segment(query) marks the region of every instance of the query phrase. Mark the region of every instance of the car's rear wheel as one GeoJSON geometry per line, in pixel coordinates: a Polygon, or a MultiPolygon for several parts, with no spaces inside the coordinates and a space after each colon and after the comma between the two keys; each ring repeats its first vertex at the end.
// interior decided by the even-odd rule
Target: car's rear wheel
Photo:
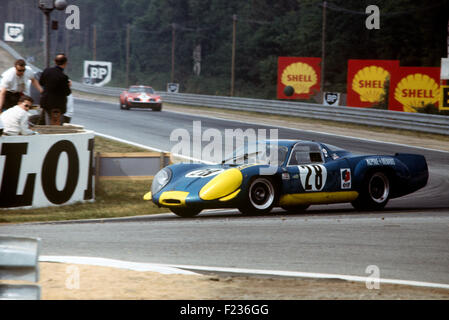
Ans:
{"type": "Polygon", "coordinates": [[[276,194],[274,186],[272,180],[268,178],[264,177],[257,177],[251,181],[248,188],[247,195],[248,202],[244,206],[239,207],[239,211],[245,214],[249,215],[258,214],[262,214],[267,213],[271,211],[276,201],[276,194]]]}
{"type": "Polygon", "coordinates": [[[185,217],[185,218],[189,217],[193,217],[197,215],[202,211],[201,209],[187,208],[170,208],[170,212],[171,211],[175,214],[181,217],[185,217]]]}
{"type": "Polygon", "coordinates": [[[357,199],[352,202],[353,207],[358,210],[379,210],[384,208],[388,202],[391,191],[390,185],[390,181],[387,175],[384,172],[378,171],[370,174],[366,176],[359,191],[359,195],[357,199]]]}

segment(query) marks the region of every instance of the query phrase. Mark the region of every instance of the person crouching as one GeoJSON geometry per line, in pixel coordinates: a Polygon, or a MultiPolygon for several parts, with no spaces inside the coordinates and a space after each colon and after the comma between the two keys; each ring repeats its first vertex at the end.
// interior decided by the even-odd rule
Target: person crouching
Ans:
{"type": "Polygon", "coordinates": [[[6,110],[0,115],[0,119],[3,124],[3,135],[33,135],[38,133],[29,129],[29,125],[28,120],[30,115],[28,112],[32,106],[33,102],[32,98],[26,95],[22,95],[19,99],[18,104],[15,106],[6,110]]]}

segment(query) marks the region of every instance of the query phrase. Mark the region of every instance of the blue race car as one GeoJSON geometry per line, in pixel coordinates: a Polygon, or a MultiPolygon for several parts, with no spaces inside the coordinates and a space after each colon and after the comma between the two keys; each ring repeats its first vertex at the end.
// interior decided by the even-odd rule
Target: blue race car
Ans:
{"type": "Polygon", "coordinates": [[[243,214],[259,214],[268,213],[274,206],[279,206],[288,211],[301,211],[312,205],[350,202],[356,210],[379,210],[385,207],[389,199],[396,198],[413,192],[425,186],[428,179],[428,167],[424,156],[415,154],[375,155],[357,155],[332,145],[312,141],[270,140],[246,145],[236,150],[220,164],[213,165],[186,163],[173,164],[162,169],[154,177],[150,192],[144,195],[144,200],[151,200],[160,207],[165,207],[181,217],[193,217],[204,209],[223,208],[238,208],[243,214]]]}

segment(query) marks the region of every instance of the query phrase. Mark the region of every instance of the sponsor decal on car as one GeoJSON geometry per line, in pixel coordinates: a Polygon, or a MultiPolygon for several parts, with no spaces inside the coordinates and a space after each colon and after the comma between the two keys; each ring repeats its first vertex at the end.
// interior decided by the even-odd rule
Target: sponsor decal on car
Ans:
{"type": "Polygon", "coordinates": [[[351,187],[351,170],[347,168],[343,168],[345,169],[340,169],[341,177],[341,189],[350,189],[351,187]]]}
{"type": "Polygon", "coordinates": [[[395,160],[392,158],[381,157],[379,158],[368,158],[367,157],[366,162],[368,166],[387,165],[395,165],[395,160]]]}

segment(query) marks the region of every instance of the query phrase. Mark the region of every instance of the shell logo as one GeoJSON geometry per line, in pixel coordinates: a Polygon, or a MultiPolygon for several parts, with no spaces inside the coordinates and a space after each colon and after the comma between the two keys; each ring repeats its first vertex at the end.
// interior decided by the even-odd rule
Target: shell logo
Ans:
{"type": "Polygon", "coordinates": [[[311,87],[315,85],[317,82],[318,77],[314,69],[310,65],[301,62],[297,62],[289,65],[284,70],[282,74],[281,81],[283,85],[287,86],[291,86],[295,89],[295,94],[305,94],[309,93],[311,87]]]}
{"type": "Polygon", "coordinates": [[[424,74],[417,73],[415,74],[411,74],[401,80],[396,86],[394,94],[395,99],[403,105],[403,111],[410,112],[416,112],[415,107],[420,107],[430,103],[434,103],[438,102],[440,93],[439,90],[439,84],[432,78],[424,74]]]}
{"type": "Polygon", "coordinates": [[[378,66],[367,66],[357,72],[353,79],[352,84],[352,89],[360,95],[360,100],[364,102],[372,102],[370,103],[379,102],[382,98],[383,93],[384,95],[384,88],[385,82],[390,75],[388,71],[378,66]]]}

